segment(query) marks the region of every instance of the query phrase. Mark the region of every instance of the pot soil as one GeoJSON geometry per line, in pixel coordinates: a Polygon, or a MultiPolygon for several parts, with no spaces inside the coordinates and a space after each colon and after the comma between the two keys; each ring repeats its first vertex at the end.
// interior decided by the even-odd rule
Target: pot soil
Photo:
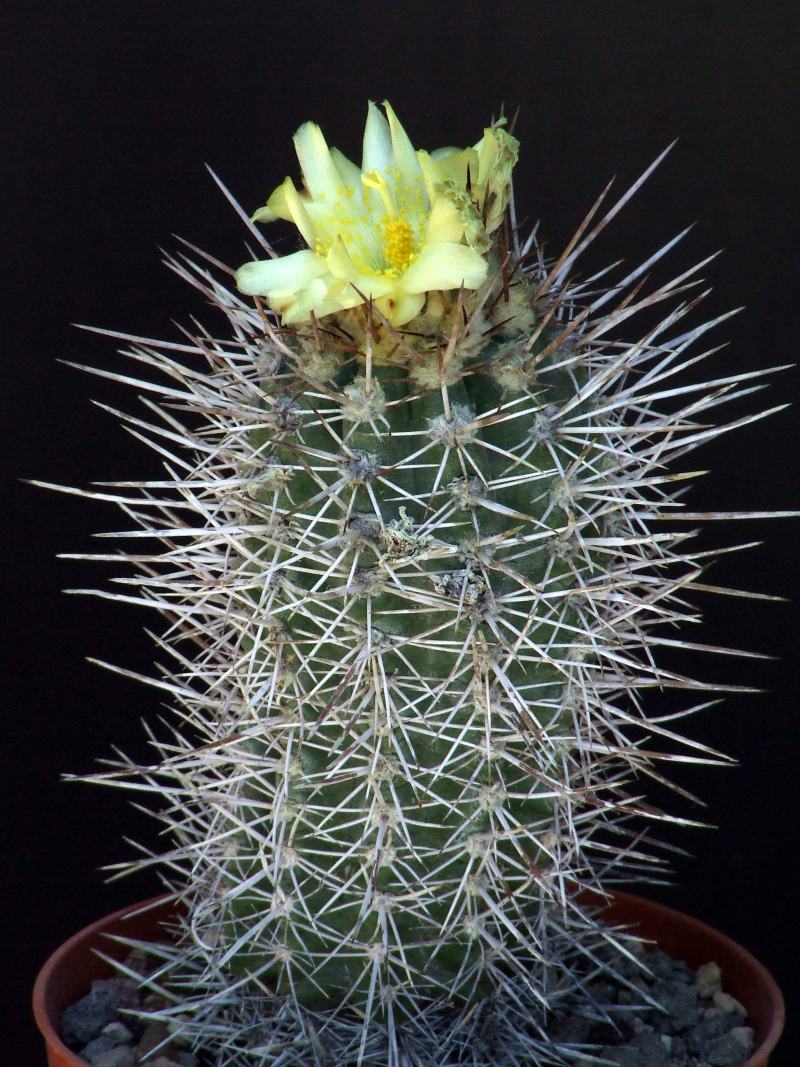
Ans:
{"type": "MultiPolygon", "coordinates": [[[[722,970],[725,992],[741,1003],[747,1014],[747,1024],[753,1031],[753,1050],[741,1067],[767,1067],[770,1054],[781,1036],[784,1020],[784,1003],[779,988],[770,974],[750,953],[724,935],[696,919],[631,894],[616,891],[605,914],[610,923],[630,926],[637,934],[656,943],[665,954],[695,970],[712,961],[722,970]]],[[[157,940],[160,935],[159,924],[171,916],[175,906],[162,898],[154,898],[104,917],[74,935],[47,960],[34,986],[33,1008],[36,1021],[45,1041],[49,1067],[86,1067],[86,1061],[65,1045],[60,1036],[60,1021],[64,1009],[80,1000],[89,990],[93,980],[110,977],[114,972],[109,964],[95,956],[95,949],[114,959],[125,959],[128,947],[110,940],[107,935],[120,935],[131,939],[157,940]]]]}

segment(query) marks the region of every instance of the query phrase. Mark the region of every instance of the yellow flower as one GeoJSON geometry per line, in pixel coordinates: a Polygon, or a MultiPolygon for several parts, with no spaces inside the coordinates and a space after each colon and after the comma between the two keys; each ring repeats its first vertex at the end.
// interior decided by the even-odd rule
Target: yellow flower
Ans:
{"type": "MultiPolygon", "coordinates": [[[[392,324],[403,325],[420,312],[429,291],[479,287],[487,275],[487,233],[497,226],[506,202],[494,192],[500,171],[495,159],[500,155],[493,127],[472,150],[445,149],[434,153],[416,152],[389,104],[385,103],[386,117],[370,102],[364,136],[362,165],[360,169],[335,148],[329,148],[318,125],[308,122],[297,131],[294,141],[306,189],[300,193],[288,177],[253,216],[256,221],[289,220],[296,225],[308,248],[281,258],[246,263],[236,272],[236,283],[242,293],[263,296],[286,324],[307,322],[312,312],[318,317],[359,305],[369,297],[392,324]],[[485,228],[478,213],[489,191],[494,196],[485,228]]],[[[501,171],[507,183],[513,161],[501,171]]]]}

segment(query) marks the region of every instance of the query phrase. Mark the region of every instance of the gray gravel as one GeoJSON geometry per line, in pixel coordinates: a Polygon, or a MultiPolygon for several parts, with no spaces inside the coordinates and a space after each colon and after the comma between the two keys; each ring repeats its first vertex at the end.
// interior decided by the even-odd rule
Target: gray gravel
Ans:
{"type": "MultiPolygon", "coordinates": [[[[722,990],[722,978],[719,967],[711,961],[694,972],[685,964],[654,950],[642,957],[649,974],[624,957],[615,963],[620,979],[612,982],[606,977],[587,983],[598,1008],[594,1018],[576,1014],[556,1019],[550,1030],[553,1040],[578,1049],[574,1067],[741,1067],[753,1050],[753,1030],[747,1026],[744,1006],[722,990]],[[661,1005],[662,1010],[647,1006],[647,998],[661,1005]],[[602,1018],[607,1008],[614,1021],[602,1018]]],[[[149,1067],[201,1067],[196,1056],[170,1034],[163,1023],[146,1023],[120,1011],[124,1009],[151,1010],[158,1005],[129,978],[116,977],[92,982],[91,992],[63,1012],[61,1033],[65,1043],[94,1067],[135,1067],[143,1062],[149,1067]]],[[[145,962],[134,955],[126,961],[128,968],[146,973],[145,962]]]]}
{"type": "MultiPolygon", "coordinates": [[[[94,980],[90,992],[79,1001],[65,1009],[61,1022],[61,1035],[64,1043],[94,1067],[138,1067],[139,1063],[151,1067],[199,1067],[199,1061],[183,1042],[171,1036],[167,1026],[158,1022],[146,1022],[128,1014],[126,1010],[149,1011],[162,1006],[161,1001],[140,988],[134,980],[124,977],[94,980]]],[[[148,970],[146,957],[134,952],[125,961],[128,969],[145,975],[148,970]]]]}
{"type": "Polygon", "coordinates": [[[604,979],[589,983],[589,989],[599,1006],[610,1009],[614,1023],[576,1014],[559,1019],[550,1029],[554,1040],[582,1047],[583,1053],[576,1061],[576,1067],[587,1067],[604,1064],[620,1067],[738,1067],[746,1061],[753,1049],[753,1031],[746,1023],[746,1010],[736,999],[722,991],[722,976],[718,966],[711,961],[694,972],[685,963],[673,960],[660,951],[652,951],[642,957],[649,974],[624,958],[615,963],[621,980],[615,983],[604,979]],[[662,1009],[646,1006],[648,998],[660,1005],[662,1009]]]}

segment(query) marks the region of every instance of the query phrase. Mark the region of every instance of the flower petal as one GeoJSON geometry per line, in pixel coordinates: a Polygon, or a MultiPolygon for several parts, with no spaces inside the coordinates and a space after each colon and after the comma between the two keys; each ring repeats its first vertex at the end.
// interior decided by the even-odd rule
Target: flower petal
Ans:
{"type": "Polygon", "coordinates": [[[335,147],[332,147],[330,151],[333,162],[338,172],[343,186],[348,190],[352,190],[351,196],[355,195],[360,199],[362,190],[361,179],[361,171],[357,166],[335,147]]]}
{"type": "Polygon", "coordinates": [[[332,245],[325,259],[332,276],[345,282],[349,293],[347,298],[354,297],[353,302],[342,306],[354,306],[362,301],[362,297],[357,295],[360,291],[366,298],[377,297],[390,293],[397,284],[397,279],[385,275],[366,273],[358,268],[347,251],[343,241],[339,238],[332,245]]]}
{"type": "Polygon", "coordinates": [[[422,172],[424,184],[429,202],[433,202],[435,195],[435,185],[442,179],[435,163],[428,152],[424,150],[417,150],[417,156],[422,172]]]}
{"type": "Polygon", "coordinates": [[[488,269],[487,261],[474,249],[465,245],[448,242],[424,245],[419,255],[400,279],[404,291],[411,293],[421,293],[433,290],[455,289],[463,285],[468,289],[477,288],[485,280],[488,269]]]}
{"type": "Polygon", "coordinates": [[[392,162],[392,144],[389,126],[386,120],[374,103],[370,101],[368,105],[368,114],[364,132],[362,162],[362,172],[367,173],[373,170],[383,174],[388,170],[392,162]]]}
{"type": "Polygon", "coordinates": [[[424,244],[444,242],[459,243],[464,235],[464,223],[455,204],[452,200],[442,196],[437,196],[433,203],[424,236],[424,244]]]}
{"type": "Polygon", "coordinates": [[[309,321],[311,311],[319,318],[338,310],[340,306],[338,302],[329,298],[328,287],[323,277],[312,280],[307,287],[290,297],[278,302],[274,306],[281,314],[282,323],[287,325],[296,324],[309,321]]]}
{"type": "Polygon", "coordinates": [[[306,122],[297,131],[294,137],[295,146],[306,186],[314,199],[335,198],[342,184],[339,173],[331,157],[330,151],[319,126],[312,122],[306,122]]]}
{"type": "Polygon", "coordinates": [[[375,304],[384,316],[395,326],[403,326],[419,314],[425,301],[424,293],[412,293],[396,291],[386,296],[376,299],[375,304]]]}
{"type": "Polygon", "coordinates": [[[293,222],[309,246],[314,247],[316,239],[313,223],[309,217],[300,195],[296,189],[291,178],[287,177],[284,182],[271,195],[265,206],[257,210],[252,217],[253,221],[264,222],[270,222],[279,219],[293,222]]]}
{"type": "Polygon", "coordinates": [[[315,248],[317,237],[312,219],[306,209],[305,202],[290,180],[285,186],[284,192],[286,207],[291,219],[311,249],[315,248]]]}
{"type": "Polygon", "coordinates": [[[246,295],[259,295],[268,298],[270,302],[279,302],[328,272],[326,261],[309,250],[302,250],[290,255],[273,259],[245,263],[236,272],[235,279],[238,290],[246,295]]]}
{"type": "Polygon", "coordinates": [[[293,186],[292,179],[288,176],[284,182],[275,189],[268,199],[266,204],[257,210],[252,216],[252,221],[269,222],[281,219],[291,222],[291,217],[286,200],[286,191],[287,185],[293,186]]]}
{"type": "Polygon", "coordinates": [[[473,179],[477,178],[479,156],[475,148],[468,148],[461,150],[449,147],[436,150],[430,154],[440,176],[439,180],[452,179],[460,189],[465,189],[467,185],[468,169],[473,179]]]}
{"type": "Polygon", "coordinates": [[[335,278],[346,279],[355,278],[359,272],[348,252],[341,237],[336,237],[326,257],[326,262],[331,273],[335,278]]]}
{"type": "Polygon", "coordinates": [[[409,185],[418,183],[422,176],[420,164],[412,144],[402,125],[388,102],[384,101],[383,106],[386,112],[391,137],[393,161],[402,181],[409,185]]]}

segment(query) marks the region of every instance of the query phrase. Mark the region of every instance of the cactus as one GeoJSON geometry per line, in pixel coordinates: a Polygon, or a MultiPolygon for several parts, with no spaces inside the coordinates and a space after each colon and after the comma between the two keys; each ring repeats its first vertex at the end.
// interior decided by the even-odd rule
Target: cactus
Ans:
{"type": "Polygon", "coordinates": [[[121,600],[152,606],[167,622],[156,644],[167,662],[150,682],[168,696],[176,715],[147,766],[120,756],[90,779],[150,793],[171,843],[161,856],[146,849],[126,867],[158,865],[164,885],[185,908],[174,946],[157,948],[162,965],[151,981],[168,999],[160,1014],[225,1065],[546,1065],[572,1062],[579,1050],[548,1039],[548,1020],[568,1005],[604,1015],[585,990],[586,976],[614,965],[603,951],[627,952],[631,934],[605,928],[579,890],[659,876],[665,862],[645,826],[670,816],[642,800],[642,778],[664,782],[662,762],[721,762],[723,757],[677,735],[671,722],[706,705],[709,687],[657,664],[673,625],[698,618],[687,602],[713,552],[695,547],[697,516],[682,509],[681,494],[694,473],[668,465],[718,435],[770,412],[716,424],[716,408],[757,388],[764,371],[687,382],[684,371],[717,351],[693,349],[722,318],[692,326],[706,260],[647,291],[647,272],[687,231],[607,287],[575,272],[578,258],[641,185],[665,153],[609,208],[605,189],[560,257],[548,259],[535,231],[524,240],[516,224],[510,180],[518,145],[501,120],[471,149],[415,152],[388,104],[385,117],[370,105],[361,170],[332,149],[310,122],[295,137],[306,189],[286,180],[247,224],[266,255],[239,268],[231,288],[221,264],[200,252],[167,260],[217,312],[213,328],[195,327],[173,343],[120,335],[144,376],[95,371],[149,392],[147,419],[119,414],[125,425],[163,457],[164,479],[112,483],[85,494],[119,504],[135,539],[121,600]],[[279,258],[255,224],[294,221],[308,247],[279,258]],[[642,697],[653,687],[679,691],[672,710],[648,717],[642,697]],[[669,308],[623,339],[619,327],[660,304],[669,308]]]}

